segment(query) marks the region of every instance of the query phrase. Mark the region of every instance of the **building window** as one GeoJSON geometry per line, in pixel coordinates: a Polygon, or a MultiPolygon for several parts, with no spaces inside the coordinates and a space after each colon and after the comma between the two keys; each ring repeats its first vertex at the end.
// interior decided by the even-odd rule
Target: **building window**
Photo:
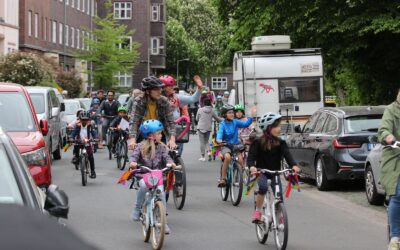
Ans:
{"type": "Polygon", "coordinates": [[[124,87],[131,87],[132,85],[132,75],[130,74],[125,73],[121,72],[119,72],[113,76],[118,79],[119,85],[119,86],[124,87]]]}
{"type": "Polygon", "coordinates": [[[71,7],[74,8],[75,6],[75,0],[71,0],[71,7]]]}
{"type": "Polygon", "coordinates": [[[69,5],[69,0],[65,0],[66,5],[69,5]]]}
{"type": "Polygon", "coordinates": [[[57,23],[56,21],[52,21],[52,41],[53,43],[57,43],[57,23]]]}
{"type": "Polygon", "coordinates": [[[34,33],[35,37],[38,38],[39,28],[39,17],[37,12],[34,16],[34,30],[35,28],[34,33]]]}
{"type": "Polygon", "coordinates": [[[81,46],[84,51],[85,49],[85,31],[82,31],[82,36],[81,34],[82,40],[82,46],[81,46]]]}
{"type": "Polygon", "coordinates": [[[227,77],[212,77],[212,89],[215,90],[226,90],[228,86],[227,85],[227,77]]]}
{"type": "Polygon", "coordinates": [[[160,54],[160,38],[156,37],[152,37],[151,40],[151,53],[152,55],[156,55],[160,54]]]}
{"type": "Polygon", "coordinates": [[[47,41],[47,31],[48,27],[47,22],[47,18],[44,18],[43,23],[43,40],[46,41],[47,41]]]}
{"type": "Polygon", "coordinates": [[[77,0],[77,5],[76,3],[77,9],[78,10],[80,10],[80,4],[81,6],[80,0],[77,0]]]}
{"type": "Polygon", "coordinates": [[[156,4],[153,4],[152,7],[152,11],[151,16],[153,17],[151,17],[153,22],[161,21],[160,20],[160,5],[156,4]]]}
{"type": "Polygon", "coordinates": [[[64,35],[65,45],[68,46],[69,46],[69,26],[67,25],[65,25],[65,37],[64,35]]]}
{"type": "Polygon", "coordinates": [[[32,11],[29,11],[28,14],[28,35],[31,36],[32,36],[32,11]]]}
{"type": "Polygon", "coordinates": [[[90,34],[89,32],[86,32],[86,40],[87,38],[86,46],[86,50],[90,50],[90,48],[88,40],[90,40],[91,35],[90,34]]]}
{"type": "Polygon", "coordinates": [[[78,29],[76,29],[76,37],[77,39],[76,48],[78,48],[79,50],[80,46],[80,30],[78,29]]]}
{"type": "Polygon", "coordinates": [[[115,2],[114,5],[114,18],[117,19],[131,19],[132,17],[132,3],[128,2],[115,2]]]}
{"type": "Polygon", "coordinates": [[[91,13],[93,17],[95,14],[95,5],[94,0],[91,0],[91,13]]]}
{"type": "Polygon", "coordinates": [[[74,48],[75,46],[75,30],[72,26],[71,28],[71,47],[74,48]]]}
{"type": "Polygon", "coordinates": [[[122,40],[122,42],[116,46],[121,49],[122,48],[129,48],[131,51],[132,47],[131,48],[132,41],[132,37],[123,37],[122,40]]]}
{"type": "Polygon", "coordinates": [[[90,15],[90,4],[91,0],[87,0],[87,14],[90,15]]]}
{"type": "Polygon", "coordinates": [[[63,44],[63,24],[61,23],[59,23],[59,44],[63,44]]]}
{"type": "Polygon", "coordinates": [[[86,0],[82,0],[82,12],[86,12],[85,11],[86,0]]]}

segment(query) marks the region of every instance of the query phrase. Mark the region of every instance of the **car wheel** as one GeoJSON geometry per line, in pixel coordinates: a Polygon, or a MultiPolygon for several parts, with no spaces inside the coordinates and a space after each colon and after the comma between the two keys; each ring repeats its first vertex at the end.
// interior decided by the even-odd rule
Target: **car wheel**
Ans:
{"type": "Polygon", "coordinates": [[[60,136],[59,142],[57,146],[57,148],[55,152],[54,151],[53,155],[54,160],[61,160],[62,143],[62,138],[60,136]]]}
{"type": "Polygon", "coordinates": [[[318,155],[315,165],[315,170],[316,182],[317,188],[321,191],[325,191],[329,189],[331,184],[328,180],[326,174],[324,165],[321,157],[319,156],[318,155]]]}
{"type": "Polygon", "coordinates": [[[384,201],[385,197],[384,195],[378,194],[376,186],[372,169],[370,165],[367,166],[364,176],[365,178],[365,189],[368,202],[372,205],[382,205],[384,201]]]}

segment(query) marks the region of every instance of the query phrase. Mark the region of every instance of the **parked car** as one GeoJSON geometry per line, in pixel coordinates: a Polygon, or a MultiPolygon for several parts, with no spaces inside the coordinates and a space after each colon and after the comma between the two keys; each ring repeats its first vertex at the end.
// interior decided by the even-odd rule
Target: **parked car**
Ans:
{"type": "Polygon", "coordinates": [[[51,172],[51,159],[48,148],[46,146],[44,136],[46,136],[48,132],[48,122],[44,119],[38,121],[32,101],[27,91],[23,86],[16,84],[4,83],[0,83],[0,126],[11,138],[17,147],[23,158],[27,164],[30,171],[37,185],[41,187],[47,187],[52,183],[51,172]]]}
{"type": "Polygon", "coordinates": [[[13,204],[21,205],[57,217],[61,217],[66,218],[69,210],[68,202],[68,198],[64,192],[58,189],[55,185],[51,185],[45,194],[34,182],[26,164],[15,145],[2,129],[0,127],[0,203],[13,204]]]}
{"type": "Polygon", "coordinates": [[[76,114],[79,109],[85,109],[85,107],[83,103],[77,99],[66,99],[65,101],[64,99],[65,105],[65,112],[64,121],[68,124],[71,122],[76,119],[76,114]]]}
{"type": "Polygon", "coordinates": [[[78,98],[77,100],[81,101],[83,103],[84,107],[85,110],[89,110],[91,106],[92,99],[88,98],[78,98]]]}
{"type": "Polygon", "coordinates": [[[65,111],[65,107],[63,107],[59,101],[53,88],[47,87],[26,87],[27,90],[33,102],[38,120],[44,119],[48,122],[49,126],[49,133],[45,136],[46,144],[49,149],[50,154],[52,154],[54,160],[60,160],[62,156],[63,140],[62,127],[61,112],[65,111]]]}
{"type": "Polygon", "coordinates": [[[63,95],[57,90],[59,89],[53,88],[60,103],[61,110],[60,114],[61,124],[61,133],[63,144],[64,147],[67,142],[67,134],[66,132],[67,124],[64,120],[65,112],[65,104],[63,95]]]}
{"type": "Polygon", "coordinates": [[[296,126],[294,134],[288,137],[287,142],[291,152],[302,169],[302,174],[306,177],[316,180],[316,184],[319,190],[326,190],[330,188],[332,181],[339,180],[348,180],[363,179],[364,175],[364,164],[369,153],[372,149],[372,145],[369,141],[369,137],[377,133],[385,107],[381,106],[369,107],[359,106],[361,107],[349,107],[321,108],[311,116],[303,128],[296,126]]]}
{"type": "Polygon", "coordinates": [[[371,145],[375,145],[369,154],[366,160],[365,167],[364,171],[365,171],[364,177],[365,179],[365,187],[366,195],[368,202],[372,205],[383,205],[385,198],[385,190],[379,182],[380,176],[380,166],[381,158],[383,147],[383,145],[379,143],[376,136],[371,136],[370,141],[371,145]]]}
{"type": "Polygon", "coordinates": [[[129,98],[129,94],[120,94],[118,97],[118,101],[122,106],[126,104],[128,102],[129,98]]]}

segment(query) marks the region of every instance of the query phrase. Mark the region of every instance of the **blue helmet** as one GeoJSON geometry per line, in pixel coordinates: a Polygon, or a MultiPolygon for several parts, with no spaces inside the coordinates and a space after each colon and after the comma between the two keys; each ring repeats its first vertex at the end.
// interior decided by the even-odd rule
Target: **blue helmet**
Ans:
{"type": "Polygon", "coordinates": [[[99,105],[100,104],[100,100],[96,98],[94,100],[93,98],[92,104],[95,105],[99,105]]]}
{"type": "Polygon", "coordinates": [[[156,120],[147,120],[142,123],[139,129],[141,134],[144,139],[147,139],[148,135],[164,129],[164,127],[162,123],[160,121],[156,120]]]}

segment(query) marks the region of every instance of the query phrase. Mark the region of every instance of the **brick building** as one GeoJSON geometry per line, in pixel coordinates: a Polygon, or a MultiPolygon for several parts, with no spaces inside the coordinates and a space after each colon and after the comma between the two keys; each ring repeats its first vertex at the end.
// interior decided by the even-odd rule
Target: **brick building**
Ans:
{"type": "Polygon", "coordinates": [[[222,94],[226,91],[230,91],[235,88],[234,84],[233,83],[233,73],[231,69],[230,69],[225,72],[226,73],[212,75],[206,78],[206,85],[213,91],[218,95],[219,94],[223,95],[222,94]]]}
{"type": "MultiPolygon", "coordinates": [[[[114,18],[116,19],[122,24],[127,25],[127,31],[134,30],[135,32],[133,36],[128,38],[130,42],[135,41],[141,44],[139,49],[140,55],[139,63],[132,72],[116,72],[116,76],[119,80],[120,86],[130,88],[135,87],[139,87],[142,79],[150,74],[157,74],[157,69],[164,69],[166,65],[166,29],[165,31],[166,13],[165,0],[148,0],[144,1],[124,0],[113,0],[113,6],[114,18]]],[[[100,0],[98,13],[101,18],[107,14],[104,5],[105,0],[100,0]]]]}
{"type": "Polygon", "coordinates": [[[87,63],[73,58],[74,51],[78,49],[89,49],[84,43],[83,37],[88,35],[93,26],[93,19],[96,14],[97,8],[97,0],[20,0],[19,13],[20,31],[19,29],[20,46],[20,50],[25,51],[38,53],[53,58],[66,70],[76,69],[80,73],[86,83],[90,80],[85,72],[88,67],[87,63]]]}
{"type": "Polygon", "coordinates": [[[19,22],[18,18],[19,6],[19,2],[14,0],[0,0],[0,55],[4,55],[8,53],[13,51],[18,50],[19,38],[19,22]]]}

